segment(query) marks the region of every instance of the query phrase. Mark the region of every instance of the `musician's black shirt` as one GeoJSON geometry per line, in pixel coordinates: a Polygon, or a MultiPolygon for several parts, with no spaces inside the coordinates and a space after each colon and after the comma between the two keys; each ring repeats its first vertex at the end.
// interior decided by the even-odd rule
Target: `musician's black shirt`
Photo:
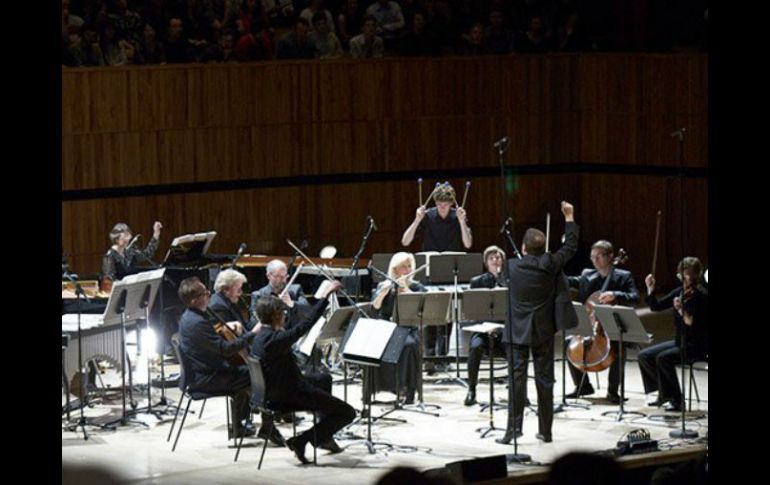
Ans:
{"type": "Polygon", "coordinates": [[[462,244],[461,229],[459,221],[456,214],[456,209],[452,208],[445,219],[438,214],[438,209],[434,207],[427,210],[417,229],[422,234],[423,244],[423,251],[464,251],[462,244]]]}

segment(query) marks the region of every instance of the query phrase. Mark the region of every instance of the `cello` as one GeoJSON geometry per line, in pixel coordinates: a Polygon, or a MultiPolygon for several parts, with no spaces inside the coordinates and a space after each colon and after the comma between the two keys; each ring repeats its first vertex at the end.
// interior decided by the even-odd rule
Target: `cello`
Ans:
{"type": "Polygon", "coordinates": [[[610,367],[615,358],[615,351],[611,348],[610,341],[603,329],[602,325],[594,315],[593,306],[599,303],[599,296],[606,291],[616,266],[625,263],[628,258],[625,250],[621,248],[618,252],[618,256],[613,259],[612,265],[601,289],[590,295],[584,303],[593,327],[593,335],[589,337],[573,336],[570,342],[567,355],[569,361],[578,369],[584,372],[600,372],[610,367]]]}

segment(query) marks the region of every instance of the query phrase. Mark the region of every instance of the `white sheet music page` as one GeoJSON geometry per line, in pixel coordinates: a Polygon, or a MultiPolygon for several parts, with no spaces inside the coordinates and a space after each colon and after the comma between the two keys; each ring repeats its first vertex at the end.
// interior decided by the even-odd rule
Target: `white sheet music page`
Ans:
{"type": "Polygon", "coordinates": [[[320,317],[312,327],[298,342],[299,351],[306,356],[310,356],[314,346],[326,321],[326,317],[320,317]]]}
{"type": "Polygon", "coordinates": [[[345,353],[351,355],[366,357],[374,359],[380,359],[385,349],[385,345],[381,345],[378,352],[378,346],[373,346],[369,343],[377,343],[388,342],[397,325],[395,323],[383,320],[360,318],[356,324],[356,329],[349,338],[345,347],[345,353]]]}

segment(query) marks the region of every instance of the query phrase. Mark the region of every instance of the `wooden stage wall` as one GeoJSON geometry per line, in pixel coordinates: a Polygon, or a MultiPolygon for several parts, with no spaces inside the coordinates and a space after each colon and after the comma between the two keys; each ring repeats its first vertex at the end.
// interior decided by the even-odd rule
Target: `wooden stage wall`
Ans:
{"type": "Polygon", "coordinates": [[[284,239],[310,239],[312,254],[325,244],[335,244],[347,257],[358,249],[366,215],[374,216],[381,230],[371,239],[368,253],[398,250],[401,232],[412,219],[417,203],[416,174],[426,173],[425,194],[438,179],[452,181],[461,195],[464,180],[473,181],[467,207],[475,236],[474,251],[500,241],[501,192],[493,141],[506,134],[512,139],[504,162],[519,173],[509,181],[508,197],[518,241],[527,225],[545,226],[545,212],[552,212],[553,249],[564,228],[557,204],[563,198],[575,203],[584,245],[603,237],[628,250],[638,284],[651,265],[656,210],[664,211],[657,275],[662,284],[673,284],[672,267],[681,255],[682,228],[686,251],[707,261],[708,232],[708,57],[704,55],[610,54],[418,59],[139,67],[99,69],[62,69],[62,242],[72,265],[80,274],[96,272],[108,244],[107,233],[116,221],[126,221],[136,233],[150,236],[152,220],[161,219],[165,227],[158,259],[176,234],[214,229],[220,233],[210,251],[232,254],[240,242],[247,242],[251,253],[290,254],[284,239]],[[678,142],[669,134],[681,126],[688,127],[681,162],[688,174],[681,180],[678,142]]]}

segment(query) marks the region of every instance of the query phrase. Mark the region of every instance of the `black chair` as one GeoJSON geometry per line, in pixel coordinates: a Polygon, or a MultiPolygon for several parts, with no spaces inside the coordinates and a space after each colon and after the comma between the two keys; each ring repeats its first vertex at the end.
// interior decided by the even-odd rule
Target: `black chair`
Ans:
{"type": "MultiPolygon", "coordinates": [[[[246,357],[251,383],[251,394],[250,405],[252,413],[258,412],[262,414],[263,420],[269,417],[269,426],[267,432],[268,437],[272,434],[274,423],[278,416],[285,413],[285,412],[270,405],[267,399],[267,393],[266,382],[260,360],[259,358],[250,355],[246,357]]],[[[264,456],[267,447],[268,439],[265,437],[258,466],[260,471],[264,456]]],[[[242,446],[243,436],[238,441],[234,462],[237,461],[242,446]]],[[[317,441],[314,434],[313,446],[314,444],[314,451],[313,462],[317,464],[316,457],[316,449],[317,441]]],[[[293,424],[293,434],[296,436],[296,424],[293,424]]],[[[316,416],[314,412],[313,416],[314,428],[316,423],[316,416]]],[[[293,423],[297,420],[292,419],[293,423]]]]}
{"type": "MultiPolygon", "coordinates": [[[[226,408],[227,414],[227,427],[231,430],[230,421],[230,395],[222,393],[211,393],[192,389],[186,381],[186,376],[191,375],[191,370],[189,362],[181,349],[178,334],[175,334],[171,339],[172,345],[180,365],[180,374],[178,384],[179,389],[182,391],[182,396],[179,401],[174,419],[167,438],[167,443],[172,435],[182,403],[187,396],[188,400],[186,408],[172,448],[172,452],[175,450],[192,401],[204,400],[204,406],[206,399],[214,397],[223,397],[227,398],[226,408]]],[[[233,436],[234,444],[236,438],[233,436]]]]}
{"type": "Polygon", "coordinates": [[[698,358],[691,361],[687,364],[689,371],[689,382],[688,411],[692,411],[692,401],[693,389],[695,390],[696,400],[699,404],[700,402],[699,394],[698,392],[697,383],[694,377],[694,370],[702,370],[708,372],[708,356],[704,357],[698,358]],[[705,364],[705,368],[696,367],[694,366],[699,363],[705,364]]]}

